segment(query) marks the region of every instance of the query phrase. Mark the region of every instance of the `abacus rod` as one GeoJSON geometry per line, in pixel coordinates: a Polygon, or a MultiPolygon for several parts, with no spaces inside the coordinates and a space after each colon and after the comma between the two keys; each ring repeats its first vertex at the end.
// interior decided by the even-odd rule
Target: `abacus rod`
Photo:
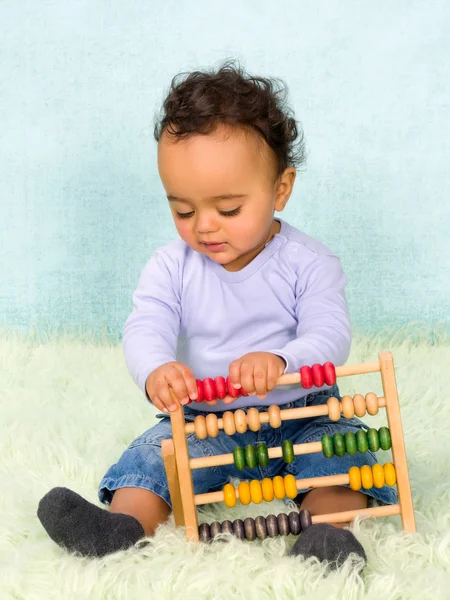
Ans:
{"type": "MultiPolygon", "coordinates": [[[[280,410],[280,415],[281,421],[293,420],[321,416],[328,416],[328,404],[311,407],[304,407],[280,410]]],[[[186,434],[195,433],[195,423],[185,423],[185,430],[186,434]]],[[[260,413],[260,423],[265,423],[269,422],[269,416],[267,411],[260,413]]],[[[381,409],[386,406],[386,401],[384,397],[378,397],[378,405],[381,409]]],[[[219,430],[223,429],[223,419],[219,418],[217,421],[218,428],[219,430]]],[[[342,406],[341,408],[341,414],[342,412],[342,406]]]]}
{"type": "MultiPolygon", "coordinates": [[[[344,485],[349,484],[350,479],[348,474],[341,474],[339,475],[334,475],[300,479],[296,480],[296,484],[297,490],[307,489],[314,487],[322,487],[344,485]]],[[[195,495],[194,500],[196,505],[201,505],[219,502],[224,502],[224,491],[218,491],[216,492],[212,492],[195,495]]],[[[239,490],[236,488],[236,498],[239,498],[239,490]]]]}
{"type": "Polygon", "coordinates": [[[401,510],[399,504],[355,510],[339,512],[338,513],[315,515],[311,517],[312,524],[325,523],[340,523],[352,521],[356,517],[386,517],[400,514],[401,510]]]}
{"type": "MultiPolygon", "coordinates": [[[[204,457],[190,459],[189,464],[191,469],[206,468],[216,466],[221,466],[235,463],[234,462],[233,454],[226,454],[204,457]]],[[[322,442],[308,442],[310,443],[298,444],[293,445],[294,454],[295,456],[299,455],[310,454],[322,451],[322,442]]],[[[269,459],[282,457],[282,447],[277,447],[273,448],[269,448],[268,453],[269,459]]]]}
{"type": "MultiPolygon", "coordinates": [[[[379,362],[367,362],[365,363],[336,367],[336,377],[338,378],[361,374],[371,373],[380,371],[380,366],[379,362]]],[[[294,384],[301,384],[300,372],[289,374],[284,374],[278,377],[276,384],[276,386],[294,384]]]]}

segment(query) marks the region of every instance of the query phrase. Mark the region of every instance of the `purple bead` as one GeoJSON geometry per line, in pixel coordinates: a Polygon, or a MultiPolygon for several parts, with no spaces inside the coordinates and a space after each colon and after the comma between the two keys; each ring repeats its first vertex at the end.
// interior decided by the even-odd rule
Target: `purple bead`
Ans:
{"type": "Polygon", "coordinates": [[[275,537],[279,535],[278,521],[276,516],[272,514],[271,514],[266,517],[266,522],[267,532],[270,538],[271,537],[275,537]]]}
{"type": "Polygon", "coordinates": [[[281,513],[277,516],[277,520],[279,532],[280,535],[285,536],[289,535],[290,532],[289,519],[288,515],[285,513],[281,513]]]}
{"type": "Polygon", "coordinates": [[[301,529],[300,516],[298,512],[291,512],[288,516],[289,521],[290,533],[293,535],[299,535],[301,531],[301,529]]]}
{"type": "Polygon", "coordinates": [[[199,537],[200,541],[205,542],[210,542],[211,540],[210,526],[206,523],[203,523],[199,525],[199,530],[198,528],[199,533],[199,537]]]}
{"type": "Polygon", "coordinates": [[[304,509],[305,510],[300,510],[300,520],[301,530],[303,531],[305,530],[312,525],[311,515],[309,511],[304,509]]]}

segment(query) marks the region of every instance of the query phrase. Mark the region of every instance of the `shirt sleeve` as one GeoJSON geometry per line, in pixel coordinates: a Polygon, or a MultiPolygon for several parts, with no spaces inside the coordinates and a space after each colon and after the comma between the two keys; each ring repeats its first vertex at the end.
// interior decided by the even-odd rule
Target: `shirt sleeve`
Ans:
{"type": "Polygon", "coordinates": [[[338,366],[344,364],[349,355],[351,343],[351,327],[348,308],[345,293],[347,279],[342,269],[339,258],[333,255],[322,255],[316,257],[297,280],[296,291],[296,315],[298,322],[296,334],[296,339],[289,342],[282,348],[270,350],[270,352],[282,357],[286,363],[284,373],[293,373],[299,371],[300,367],[306,365],[311,366],[316,363],[322,364],[329,361],[338,366]]]}
{"type": "Polygon", "coordinates": [[[149,374],[164,363],[176,360],[177,341],[180,329],[181,314],[178,279],[178,270],[176,265],[168,255],[161,250],[157,250],[143,269],[137,288],[133,295],[134,309],[124,325],[123,347],[126,364],[132,377],[141,390],[146,394],[145,384],[149,374]]]}

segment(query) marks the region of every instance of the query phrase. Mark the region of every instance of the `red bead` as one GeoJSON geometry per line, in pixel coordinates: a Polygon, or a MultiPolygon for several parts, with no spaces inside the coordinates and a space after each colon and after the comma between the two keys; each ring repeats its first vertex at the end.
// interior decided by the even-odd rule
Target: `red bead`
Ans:
{"type": "Polygon", "coordinates": [[[324,371],[322,365],[318,364],[314,364],[311,369],[314,386],[319,388],[323,386],[325,382],[324,371]]]}
{"type": "Polygon", "coordinates": [[[216,397],[219,399],[224,399],[227,394],[227,390],[225,381],[224,377],[220,376],[217,376],[214,380],[216,392],[216,397]]]}
{"type": "Polygon", "coordinates": [[[229,375],[226,380],[227,390],[228,390],[228,394],[234,398],[235,398],[239,397],[241,390],[239,389],[234,388],[234,387],[231,382],[229,375]]]}
{"type": "Polygon", "coordinates": [[[326,362],[323,366],[323,367],[325,382],[328,385],[334,385],[336,382],[336,373],[334,364],[330,362],[326,362]]]}
{"type": "Polygon", "coordinates": [[[213,379],[209,378],[204,378],[203,383],[204,401],[208,401],[216,399],[216,391],[213,379]]]}
{"type": "Polygon", "coordinates": [[[301,384],[304,389],[308,389],[311,388],[313,384],[312,373],[311,367],[307,366],[303,366],[300,368],[300,372],[301,384]]]}
{"type": "Polygon", "coordinates": [[[204,400],[204,396],[203,385],[202,381],[200,379],[196,379],[197,387],[197,397],[195,400],[195,402],[200,403],[204,400]]]}

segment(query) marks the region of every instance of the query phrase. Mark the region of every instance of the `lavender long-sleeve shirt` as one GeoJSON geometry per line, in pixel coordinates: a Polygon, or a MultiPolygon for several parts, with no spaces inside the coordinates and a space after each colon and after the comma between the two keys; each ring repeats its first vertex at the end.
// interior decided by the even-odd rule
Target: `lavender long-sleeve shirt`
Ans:
{"type": "MultiPolygon", "coordinates": [[[[240,271],[230,272],[204,255],[195,252],[180,238],[156,250],[144,268],[133,297],[134,309],[125,324],[123,342],[126,363],[134,380],[145,394],[145,380],[153,370],[167,362],[177,360],[189,366],[197,379],[221,375],[226,377],[231,362],[249,352],[262,351],[277,354],[286,360],[285,373],[297,372],[301,366],[330,361],[339,366],[348,358],[351,341],[351,329],[344,289],[347,282],[339,260],[326,246],[278,218],[282,228],[252,261],[240,271]]],[[[231,408],[288,403],[313,391],[289,385],[276,388],[262,400],[254,396],[237,398],[231,408]]],[[[215,406],[193,403],[189,405],[190,409],[220,411],[230,409],[220,401],[215,406]]]]}

